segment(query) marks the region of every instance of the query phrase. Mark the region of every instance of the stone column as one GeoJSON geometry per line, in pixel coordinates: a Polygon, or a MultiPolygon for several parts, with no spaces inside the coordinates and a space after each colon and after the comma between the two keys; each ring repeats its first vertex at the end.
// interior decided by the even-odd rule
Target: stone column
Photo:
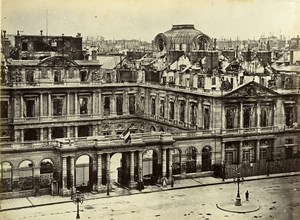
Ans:
{"type": "Polygon", "coordinates": [[[77,115],[78,113],[78,94],[76,91],[74,94],[74,114],[77,115]]]}
{"type": "Polygon", "coordinates": [[[69,116],[70,114],[70,94],[71,93],[67,92],[66,103],[66,115],[69,116]]]}
{"type": "Polygon", "coordinates": [[[167,169],[166,171],[167,167],[166,164],[167,166],[166,159],[166,149],[162,149],[162,177],[166,177],[167,169]]]}
{"type": "Polygon", "coordinates": [[[43,116],[43,94],[41,93],[40,92],[39,105],[40,117],[43,116]]]}
{"type": "Polygon", "coordinates": [[[139,179],[141,183],[143,180],[143,168],[142,155],[142,151],[139,151],[138,157],[139,159],[138,163],[139,171],[139,179]]]}
{"type": "Polygon", "coordinates": [[[129,113],[129,102],[128,98],[129,100],[128,93],[129,92],[125,91],[123,97],[123,115],[128,115],[129,113]]]}
{"type": "Polygon", "coordinates": [[[67,138],[70,138],[70,128],[71,127],[67,126],[67,138]]]}
{"type": "Polygon", "coordinates": [[[238,163],[241,164],[243,160],[242,161],[243,157],[242,159],[243,155],[243,149],[242,151],[243,141],[240,141],[239,143],[238,158],[238,163]]]}
{"type": "Polygon", "coordinates": [[[260,140],[257,140],[256,143],[256,158],[255,162],[257,162],[257,164],[260,160],[260,140]]]}
{"type": "Polygon", "coordinates": [[[240,121],[239,119],[240,123],[240,129],[243,129],[243,103],[240,103],[240,119],[239,117],[240,121]]]}
{"type": "Polygon", "coordinates": [[[185,107],[185,121],[187,126],[189,126],[190,122],[190,111],[189,113],[190,109],[190,105],[189,98],[186,98],[185,103],[186,104],[185,107]]]}
{"type": "Polygon", "coordinates": [[[165,108],[164,109],[164,118],[168,120],[166,121],[169,121],[169,117],[170,119],[169,114],[169,100],[170,102],[169,97],[167,93],[166,96],[164,104],[165,108]]]}
{"type": "Polygon", "coordinates": [[[52,140],[52,128],[50,127],[48,127],[48,140],[52,140]]]}
{"type": "Polygon", "coordinates": [[[91,114],[92,116],[95,115],[96,111],[95,105],[96,107],[95,103],[96,105],[96,96],[94,90],[92,93],[92,109],[91,114]]]}
{"type": "Polygon", "coordinates": [[[99,192],[103,189],[102,184],[102,154],[100,153],[98,153],[97,162],[98,163],[97,166],[97,191],[99,192]]]}
{"type": "Polygon", "coordinates": [[[13,183],[12,191],[15,192],[19,192],[20,188],[19,190],[19,174],[20,176],[19,172],[19,168],[12,168],[12,185],[13,183]]]}
{"type": "Polygon", "coordinates": [[[74,176],[75,172],[75,164],[74,157],[70,157],[70,175],[71,181],[70,179],[71,183],[71,189],[72,193],[75,193],[76,191],[75,174],[74,176]]]}
{"type": "Polygon", "coordinates": [[[174,149],[170,148],[169,149],[169,169],[168,167],[169,171],[169,180],[171,181],[173,173],[172,175],[172,165],[173,161],[172,158],[173,160],[172,155],[172,150],[174,149]]]}
{"type": "Polygon", "coordinates": [[[201,128],[203,128],[203,122],[202,117],[203,119],[202,106],[202,100],[200,99],[198,99],[198,102],[197,115],[198,126],[201,128]]]}
{"type": "Polygon", "coordinates": [[[77,140],[78,136],[78,126],[75,125],[74,128],[74,136],[77,140]]]}
{"type": "Polygon", "coordinates": [[[48,93],[48,116],[51,116],[52,114],[51,107],[52,109],[51,97],[51,93],[48,93]]]}
{"type": "Polygon", "coordinates": [[[222,144],[221,147],[221,162],[224,163],[226,162],[225,153],[225,142],[220,143],[222,144]]]}
{"type": "Polygon", "coordinates": [[[134,151],[131,151],[130,154],[130,184],[134,183],[134,151]]]}
{"type": "Polygon", "coordinates": [[[34,192],[35,196],[39,196],[40,194],[40,167],[38,166],[39,167],[34,167],[33,171],[34,181],[33,186],[34,184],[34,192]]]}
{"type": "Polygon", "coordinates": [[[102,117],[103,106],[102,105],[102,100],[101,91],[98,91],[98,113],[99,117],[102,117]]]}
{"type": "Polygon", "coordinates": [[[156,94],[155,101],[156,99],[155,103],[156,101],[156,105],[155,108],[156,106],[155,112],[155,116],[159,117],[160,115],[160,99],[159,94],[160,93],[156,94]]]}
{"type": "Polygon", "coordinates": [[[24,142],[24,129],[22,129],[20,130],[21,142],[24,142]]]}
{"type": "Polygon", "coordinates": [[[116,116],[116,97],[114,92],[111,99],[111,106],[112,106],[111,110],[111,114],[112,116],[116,116]]]}
{"type": "Polygon", "coordinates": [[[178,122],[179,120],[179,103],[178,98],[176,95],[174,102],[174,120],[178,122]]]}
{"type": "Polygon", "coordinates": [[[24,101],[23,94],[20,94],[20,118],[23,118],[24,116],[24,101]]]}
{"type": "Polygon", "coordinates": [[[257,104],[257,123],[256,127],[260,128],[261,113],[261,106],[259,101],[257,104]]]}
{"type": "Polygon", "coordinates": [[[106,172],[107,186],[109,189],[111,188],[110,183],[111,185],[110,180],[110,153],[107,153],[106,156],[106,172]]]}
{"type": "Polygon", "coordinates": [[[62,161],[63,159],[62,164],[62,195],[64,195],[68,194],[67,183],[67,157],[62,157],[62,161]]]}

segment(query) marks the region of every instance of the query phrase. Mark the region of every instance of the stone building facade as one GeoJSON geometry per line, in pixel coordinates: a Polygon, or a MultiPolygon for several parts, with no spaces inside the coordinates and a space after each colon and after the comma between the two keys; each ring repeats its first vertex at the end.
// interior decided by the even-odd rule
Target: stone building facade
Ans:
{"type": "MultiPolygon", "coordinates": [[[[161,68],[159,82],[150,82],[139,80],[120,82],[116,80],[102,82],[101,62],[94,60],[74,60],[64,56],[51,56],[40,60],[7,60],[7,65],[2,78],[1,105],[1,197],[15,197],[44,194],[49,194],[65,196],[71,194],[75,189],[103,192],[111,187],[112,181],[116,181],[127,187],[136,187],[138,183],[151,184],[159,183],[162,177],[189,178],[215,174],[221,176],[230,177],[237,166],[241,168],[245,175],[253,175],[296,170],[299,164],[299,136],[300,106],[299,85],[291,89],[279,88],[270,88],[252,80],[241,83],[224,91],[220,87],[203,89],[198,83],[193,86],[176,83],[162,83],[165,69],[161,68]],[[111,178],[111,161],[116,154],[121,157],[117,180],[111,178]],[[129,128],[131,141],[126,141],[120,137],[129,128]],[[284,165],[282,170],[277,169],[280,165],[284,165]]],[[[179,26],[180,30],[185,37],[182,43],[191,42],[186,48],[192,48],[195,36],[189,34],[191,27],[179,26]]],[[[142,74],[141,79],[146,79],[148,64],[134,69],[135,60],[128,70],[142,74]]],[[[211,75],[202,68],[196,69],[194,76],[202,75],[205,79],[211,79],[211,75]]],[[[198,58],[203,59],[203,53],[194,47],[195,51],[183,51],[185,55],[200,54],[198,58]]],[[[155,41],[159,42],[160,36],[167,42],[172,42],[170,35],[159,34],[155,41]]],[[[208,46],[202,50],[207,54],[213,53],[208,46]]],[[[180,70],[174,68],[175,72],[184,74],[185,68],[180,70]]],[[[210,39],[204,35],[207,45],[210,39]]],[[[213,70],[211,65],[206,71],[213,70]]],[[[174,62],[162,65],[169,66],[174,62]]],[[[167,57],[169,51],[164,51],[167,57]]]]}

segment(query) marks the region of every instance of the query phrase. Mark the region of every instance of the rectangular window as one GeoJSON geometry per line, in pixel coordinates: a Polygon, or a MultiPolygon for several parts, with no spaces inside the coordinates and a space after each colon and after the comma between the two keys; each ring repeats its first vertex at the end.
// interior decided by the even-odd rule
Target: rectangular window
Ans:
{"type": "Polygon", "coordinates": [[[55,116],[62,115],[63,109],[63,102],[62,98],[54,98],[53,101],[53,115],[55,116]]]}
{"type": "Polygon", "coordinates": [[[164,104],[164,100],[160,100],[160,116],[163,117],[164,117],[164,110],[165,112],[164,104]]]}
{"type": "Polygon", "coordinates": [[[249,162],[250,160],[250,151],[243,151],[242,160],[245,162],[249,162]]]}
{"type": "Polygon", "coordinates": [[[0,102],[1,106],[1,118],[8,118],[8,101],[2,101],[0,102]]]}
{"type": "Polygon", "coordinates": [[[174,78],[175,77],[171,76],[169,78],[169,84],[174,84],[174,78]]]}
{"type": "Polygon", "coordinates": [[[198,76],[198,88],[204,88],[205,83],[205,79],[204,76],[198,76]]]}
{"type": "Polygon", "coordinates": [[[130,95],[129,98],[129,114],[135,114],[135,96],[134,95],[130,95]]]}
{"type": "Polygon", "coordinates": [[[180,107],[179,112],[180,110],[179,114],[180,112],[179,116],[179,120],[180,122],[184,122],[185,120],[185,102],[184,101],[180,101],[180,107]]]}
{"type": "Polygon", "coordinates": [[[104,115],[106,116],[110,115],[110,97],[104,97],[104,115]]]}
{"type": "Polygon", "coordinates": [[[152,98],[151,101],[151,115],[154,116],[156,112],[156,102],[155,98],[152,98]]]}
{"type": "Polygon", "coordinates": [[[287,138],[285,142],[287,144],[293,144],[293,139],[291,138],[287,138]]]}
{"type": "Polygon", "coordinates": [[[285,149],[285,153],[286,159],[292,159],[293,157],[293,148],[292,147],[288,147],[285,149]]]}
{"type": "Polygon", "coordinates": [[[170,102],[170,106],[169,115],[170,119],[172,119],[173,121],[174,117],[174,102],[170,102]]]}
{"type": "Polygon", "coordinates": [[[57,83],[61,83],[62,82],[62,78],[61,71],[55,71],[54,74],[54,82],[57,83]]]}
{"type": "Polygon", "coordinates": [[[205,107],[204,110],[204,129],[206,129],[206,130],[210,128],[210,109],[209,107],[205,107]]]}
{"type": "Polygon", "coordinates": [[[29,99],[30,100],[26,100],[26,117],[34,117],[35,115],[35,100],[29,99]]]}
{"type": "Polygon", "coordinates": [[[267,159],[267,149],[260,149],[260,159],[267,159]]]}
{"type": "Polygon", "coordinates": [[[190,116],[190,121],[192,125],[196,125],[196,109],[197,109],[194,104],[191,105],[190,116]]]}
{"type": "Polygon", "coordinates": [[[116,105],[117,110],[116,108],[117,114],[118,115],[123,115],[123,96],[119,95],[116,97],[117,107],[116,105]]]}
{"type": "Polygon", "coordinates": [[[88,78],[88,72],[86,70],[82,70],[81,72],[80,70],[80,81],[82,82],[86,82],[88,78]]]}
{"type": "Polygon", "coordinates": [[[212,85],[216,85],[216,78],[214,77],[212,77],[212,85]]]}
{"type": "Polygon", "coordinates": [[[31,84],[34,83],[34,71],[30,70],[26,71],[26,82],[27,84],[31,84]]]}
{"type": "Polygon", "coordinates": [[[245,128],[249,128],[251,124],[250,119],[251,121],[251,107],[244,107],[243,110],[243,127],[245,128]]]}
{"type": "Polygon", "coordinates": [[[228,164],[233,164],[233,152],[226,152],[225,155],[225,163],[228,164]]]}
{"type": "Polygon", "coordinates": [[[79,98],[80,110],[80,114],[88,114],[88,97],[81,97],[79,98]]]}
{"type": "Polygon", "coordinates": [[[287,128],[288,127],[292,127],[293,125],[294,111],[292,110],[294,110],[293,106],[285,106],[285,115],[286,121],[285,119],[286,123],[287,128]]]}

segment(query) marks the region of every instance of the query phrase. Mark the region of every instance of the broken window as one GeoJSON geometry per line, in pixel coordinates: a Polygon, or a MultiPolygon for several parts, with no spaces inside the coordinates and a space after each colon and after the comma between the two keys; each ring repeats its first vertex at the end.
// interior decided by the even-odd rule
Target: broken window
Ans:
{"type": "Polygon", "coordinates": [[[293,126],[294,110],[293,106],[285,106],[285,113],[286,123],[285,123],[287,127],[291,127],[293,126]]]}
{"type": "Polygon", "coordinates": [[[234,124],[235,108],[233,107],[228,107],[225,109],[226,125],[226,129],[232,129],[234,128],[234,124]]]}
{"type": "Polygon", "coordinates": [[[196,125],[197,111],[197,109],[195,105],[193,104],[191,104],[190,117],[190,122],[192,125],[196,125]]]}
{"type": "Polygon", "coordinates": [[[34,117],[35,115],[35,100],[33,99],[27,99],[26,102],[26,117],[34,117]]]}
{"type": "Polygon", "coordinates": [[[8,118],[8,101],[2,101],[0,102],[1,108],[1,118],[8,118]]]}
{"type": "Polygon", "coordinates": [[[129,114],[135,114],[135,96],[134,95],[130,95],[129,98],[129,114]]]}
{"type": "Polygon", "coordinates": [[[164,117],[164,110],[165,112],[164,104],[164,100],[160,100],[160,116],[163,117],[164,117]]]}
{"type": "Polygon", "coordinates": [[[204,107],[204,129],[209,129],[210,127],[210,108],[208,107],[204,107]]]}
{"type": "Polygon", "coordinates": [[[243,127],[245,128],[249,128],[251,124],[251,107],[246,107],[246,105],[243,109],[243,127]]]}
{"type": "Polygon", "coordinates": [[[36,129],[27,129],[25,130],[24,131],[24,141],[27,141],[38,140],[38,133],[36,129]]]}
{"type": "Polygon", "coordinates": [[[26,71],[26,83],[28,84],[30,84],[34,83],[34,71],[33,70],[30,70],[26,71]]]}
{"type": "Polygon", "coordinates": [[[184,122],[185,120],[185,102],[184,101],[180,101],[180,105],[179,114],[180,112],[179,116],[179,120],[180,122],[184,122]]]}
{"type": "Polygon", "coordinates": [[[110,97],[104,97],[104,115],[106,116],[110,115],[110,97]]]}
{"type": "Polygon", "coordinates": [[[151,115],[154,116],[156,112],[156,102],[155,98],[152,98],[151,101],[151,115]]]}
{"type": "Polygon", "coordinates": [[[81,97],[79,98],[80,110],[80,114],[88,114],[88,97],[81,97]]]}
{"type": "Polygon", "coordinates": [[[174,117],[174,102],[170,102],[170,106],[169,115],[170,119],[172,119],[173,121],[174,117]]]}
{"type": "Polygon", "coordinates": [[[88,78],[88,72],[85,70],[81,70],[80,73],[80,78],[81,82],[86,82],[88,78]]]}
{"type": "Polygon", "coordinates": [[[123,115],[123,96],[122,95],[118,95],[116,98],[117,105],[116,107],[117,109],[116,108],[117,114],[118,115],[123,115]]]}
{"type": "Polygon", "coordinates": [[[53,115],[55,116],[62,115],[63,113],[63,99],[61,98],[54,98],[53,101],[53,115]]]}
{"type": "Polygon", "coordinates": [[[57,83],[61,83],[62,82],[62,78],[61,71],[54,71],[54,82],[57,83]]]}

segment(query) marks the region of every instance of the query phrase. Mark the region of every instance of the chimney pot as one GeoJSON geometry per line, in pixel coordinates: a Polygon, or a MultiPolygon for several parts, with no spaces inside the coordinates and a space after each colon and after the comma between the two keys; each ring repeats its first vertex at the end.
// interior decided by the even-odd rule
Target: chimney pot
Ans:
{"type": "Polygon", "coordinates": [[[40,30],[40,35],[43,35],[43,30],[40,30]]]}

